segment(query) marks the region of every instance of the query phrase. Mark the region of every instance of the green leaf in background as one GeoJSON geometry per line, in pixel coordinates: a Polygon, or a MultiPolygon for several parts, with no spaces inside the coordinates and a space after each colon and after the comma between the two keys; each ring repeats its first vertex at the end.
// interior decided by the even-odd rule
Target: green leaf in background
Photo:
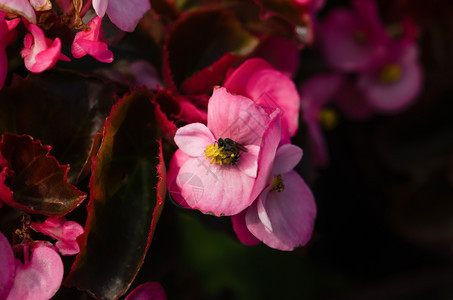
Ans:
{"type": "Polygon", "coordinates": [[[52,154],[63,164],[70,164],[71,168],[68,174],[69,183],[75,183],[77,178],[85,163],[90,152],[95,135],[101,130],[106,118],[110,112],[111,108],[117,101],[117,95],[125,92],[126,90],[112,83],[93,76],[82,75],[74,72],[56,70],[37,74],[31,74],[24,79],[18,76],[14,77],[11,86],[5,86],[0,92],[0,133],[8,132],[18,134],[27,134],[41,140],[45,144],[52,145],[52,154]]]}
{"type": "Polygon", "coordinates": [[[44,146],[38,141],[33,141],[31,137],[26,135],[19,136],[10,134],[4,134],[0,143],[0,157],[2,168],[0,187],[0,199],[7,204],[18,209],[31,213],[37,213],[49,216],[62,216],[70,212],[76,207],[86,198],[86,194],[80,191],[66,181],[66,176],[68,172],[68,166],[61,166],[55,158],[49,155],[50,146],[44,146]]]}
{"type": "Polygon", "coordinates": [[[92,167],[90,201],[88,207],[88,216],[80,254],[78,255],[65,284],[83,290],[100,299],[116,299],[126,292],[141,266],[148,248],[163,205],[164,191],[164,177],[160,151],[161,146],[158,140],[158,129],[154,116],[154,107],[151,101],[153,95],[144,91],[136,91],[120,100],[108,118],[104,130],[103,140],[92,167]]]}

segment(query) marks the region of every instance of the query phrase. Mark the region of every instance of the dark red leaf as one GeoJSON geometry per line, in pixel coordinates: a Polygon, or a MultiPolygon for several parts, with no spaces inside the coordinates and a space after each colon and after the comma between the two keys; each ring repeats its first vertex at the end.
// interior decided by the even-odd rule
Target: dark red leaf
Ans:
{"type": "Polygon", "coordinates": [[[82,192],[67,182],[67,174],[69,170],[68,166],[61,166],[55,158],[49,155],[51,147],[41,145],[40,141],[33,141],[31,137],[26,135],[19,136],[11,134],[4,134],[0,143],[0,147],[1,161],[0,166],[2,169],[0,176],[0,199],[7,204],[18,209],[31,213],[37,213],[49,216],[62,216],[70,212],[76,207],[86,198],[86,194],[82,192]]]}
{"type": "MultiPolygon", "coordinates": [[[[229,53],[245,56],[251,52],[259,41],[243,28],[233,11],[225,9],[217,10],[199,10],[189,13],[180,19],[175,25],[173,30],[168,36],[165,43],[164,62],[164,78],[175,93],[183,82],[198,72],[209,67],[214,63],[229,53]]],[[[204,89],[205,83],[200,83],[204,89]]]]}

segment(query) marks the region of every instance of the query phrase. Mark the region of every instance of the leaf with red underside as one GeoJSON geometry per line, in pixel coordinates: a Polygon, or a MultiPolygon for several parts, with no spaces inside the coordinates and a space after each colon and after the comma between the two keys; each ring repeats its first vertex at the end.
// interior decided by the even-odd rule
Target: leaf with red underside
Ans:
{"type": "Polygon", "coordinates": [[[7,132],[18,134],[26,134],[41,140],[43,144],[52,145],[52,155],[56,157],[61,164],[70,164],[71,168],[68,174],[68,182],[74,184],[88,157],[96,134],[101,130],[112,106],[117,103],[117,96],[123,94],[126,89],[113,83],[94,76],[84,75],[74,72],[58,70],[48,70],[50,71],[38,74],[30,74],[26,78],[14,77],[11,86],[5,86],[0,92],[0,134],[7,132]]]}
{"type": "Polygon", "coordinates": [[[108,299],[115,299],[125,293],[134,279],[142,264],[163,206],[165,189],[161,186],[165,183],[164,169],[161,157],[161,146],[158,140],[159,130],[155,120],[154,104],[150,101],[154,95],[145,91],[136,91],[122,98],[113,108],[104,128],[103,140],[92,167],[90,201],[88,205],[88,217],[85,227],[85,233],[81,242],[81,250],[64,284],[88,292],[97,298],[108,299]]]}
{"type": "Polygon", "coordinates": [[[189,78],[184,81],[181,86],[181,90],[183,94],[195,94],[208,93],[212,92],[213,87],[220,84],[223,80],[228,69],[233,67],[240,59],[238,56],[228,53],[223,56],[217,61],[210,66],[198,72],[189,78]]]}
{"type": "MultiPolygon", "coordinates": [[[[213,65],[228,53],[243,56],[251,53],[259,41],[245,30],[237,18],[233,11],[225,9],[218,10],[199,10],[188,13],[176,23],[173,30],[168,36],[165,43],[164,62],[164,78],[174,91],[178,91],[183,82],[198,72],[213,65]]],[[[219,82],[213,82],[205,83],[209,85],[221,83],[221,79],[219,82]]],[[[200,83],[205,90],[204,83],[200,83]]]]}
{"type": "Polygon", "coordinates": [[[68,166],[61,166],[55,158],[49,155],[50,146],[44,146],[38,141],[33,141],[31,137],[26,135],[21,136],[10,134],[4,134],[0,143],[1,165],[2,171],[0,177],[0,198],[4,203],[21,210],[31,213],[37,213],[49,216],[62,216],[70,212],[76,207],[86,198],[86,194],[82,192],[67,182],[66,178],[69,168],[68,166]]]}

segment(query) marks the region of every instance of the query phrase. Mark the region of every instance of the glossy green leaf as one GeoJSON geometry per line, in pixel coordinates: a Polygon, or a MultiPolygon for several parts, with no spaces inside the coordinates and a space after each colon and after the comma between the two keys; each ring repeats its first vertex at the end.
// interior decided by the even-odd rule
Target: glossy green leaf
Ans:
{"type": "Polygon", "coordinates": [[[89,76],[60,70],[46,72],[39,74],[31,74],[24,79],[17,76],[13,79],[11,86],[3,88],[0,92],[0,133],[8,132],[18,134],[27,134],[41,140],[45,144],[52,145],[52,154],[63,164],[70,164],[71,168],[68,174],[68,181],[74,183],[84,165],[89,154],[95,135],[101,130],[106,118],[110,112],[111,108],[117,101],[116,95],[124,93],[125,89],[117,86],[112,83],[93,76],[89,76]]]}
{"type": "Polygon", "coordinates": [[[65,284],[86,291],[99,299],[115,299],[125,293],[141,267],[155,228],[163,203],[163,194],[165,190],[162,171],[164,171],[160,157],[160,145],[151,94],[143,91],[139,91],[126,96],[113,108],[104,128],[103,140],[92,167],[90,201],[88,207],[88,216],[80,254],[78,255],[65,284]],[[159,197],[156,188],[161,192],[159,197]]]}

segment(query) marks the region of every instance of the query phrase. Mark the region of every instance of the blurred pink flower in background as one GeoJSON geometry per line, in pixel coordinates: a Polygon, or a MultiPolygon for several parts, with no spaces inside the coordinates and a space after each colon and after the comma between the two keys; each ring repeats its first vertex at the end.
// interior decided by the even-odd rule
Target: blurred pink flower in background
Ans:
{"type": "Polygon", "coordinates": [[[379,18],[376,4],[370,0],[356,0],[352,2],[354,10],[343,8],[339,8],[331,12],[325,19],[321,21],[319,32],[319,37],[325,55],[327,60],[332,67],[342,71],[356,71],[365,70],[374,64],[376,60],[383,55],[390,38],[379,18]]]}
{"type": "Polygon", "coordinates": [[[255,202],[244,212],[238,215],[232,216],[233,227],[239,239],[246,245],[252,245],[261,241],[268,246],[276,249],[289,251],[300,245],[303,246],[310,240],[313,230],[316,213],[316,206],[313,195],[311,191],[303,179],[293,170],[300,160],[302,156],[302,151],[299,147],[289,144],[281,145],[277,150],[272,171],[272,176],[269,177],[268,185],[263,191],[255,202]]]}
{"type": "Polygon", "coordinates": [[[302,118],[307,125],[308,128],[310,153],[314,165],[321,167],[327,166],[329,162],[329,157],[326,145],[320,124],[320,120],[323,116],[323,108],[329,103],[340,88],[344,80],[343,75],[335,73],[333,74],[325,74],[314,76],[303,83],[300,87],[302,118]]]}
{"type": "Polygon", "coordinates": [[[392,42],[387,49],[386,54],[377,64],[368,70],[360,73],[357,82],[358,87],[362,92],[369,105],[378,112],[395,113],[407,108],[416,98],[422,88],[423,80],[423,72],[418,59],[418,49],[417,44],[413,41],[404,40],[392,42]]]}

